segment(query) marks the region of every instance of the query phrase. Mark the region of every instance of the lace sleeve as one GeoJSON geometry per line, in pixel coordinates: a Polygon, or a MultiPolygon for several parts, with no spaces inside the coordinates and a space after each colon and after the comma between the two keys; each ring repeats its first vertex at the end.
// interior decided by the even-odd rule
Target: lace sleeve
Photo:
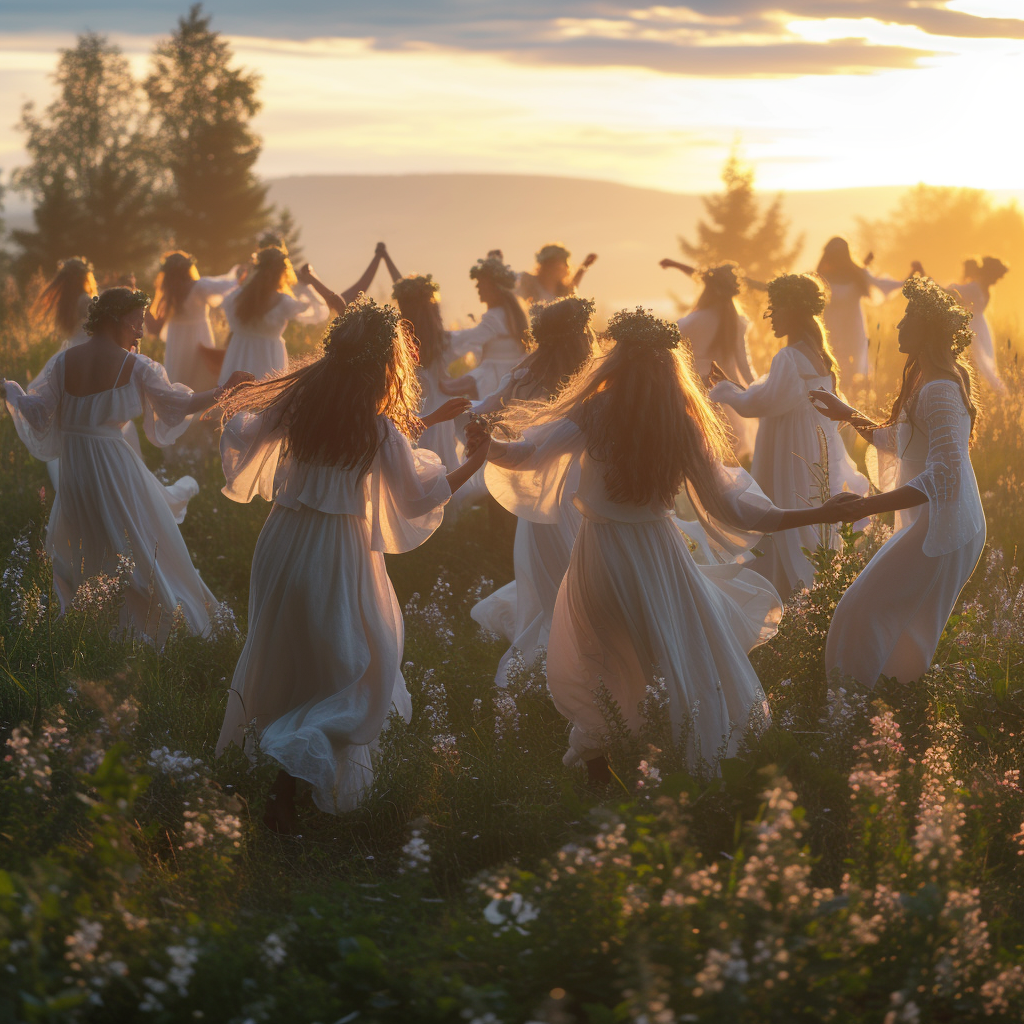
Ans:
{"type": "Polygon", "coordinates": [[[773,359],[768,373],[743,390],[729,382],[721,382],[711,389],[708,396],[712,401],[729,405],[744,417],[753,418],[779,416],[807,401],[807,387],[800,374],[792,353],[783,348],[773,359]]]}
{"type": "Polygon", "coordinates": [[[969,418],[958,388],[953,382],[941,380],[932,382],[921,390],[915,410],[915,417],[927,431],[928,447],[925,470],[907,483],[927,495],[929,508],[929,526],[923,549],[925,554],[933,557],[951,552],[966,544],[985,528],[984,515],[968,448],[969,434],[969,418]]]}
{"type": "Polygon", "coordinates": [[[145,434],[153,444],[162,447],[170,446],[181,436],[191,423],[192,416],[187,412],[194,392],[183,383],[170,383],[165,369],[161,364],[141,355],[135,355],[142,364],[140,371],[145,434]]]}

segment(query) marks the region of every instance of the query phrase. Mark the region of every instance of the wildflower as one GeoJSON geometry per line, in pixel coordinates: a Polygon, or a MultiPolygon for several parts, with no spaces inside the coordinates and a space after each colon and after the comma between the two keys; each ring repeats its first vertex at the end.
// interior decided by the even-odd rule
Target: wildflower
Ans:
{"type": "Polygon", "coordinates": [[[201,759],[190,757],[180,750],[171,751],[165,746],[151,751],[148,761],[149,766],[156,769],[164,774],[177,778],[184,782],[197,780],[202,777],[201,771],[204,767],[201,759]]]}
{"type": "Polygon", "coordinates": [[[272,931],[264,940],[260,948],[260,956],[267,967],[272,968],[280,967],[287,960],[287,949],[284,942],[278,933],[272,931]]]}
{"type": "Polygon", "coordinates": [[[195,970],[194,966],[199,958],[199,954],[196,948],[198,944],[196,939],[189,939],[185,945],[169,946],[166,951],[172,962],[172,966],[168,973],[167,982],[177,988],[179,996],[184,997],[188,995],[188,987],[195,970]]]}
{"type": "Polygon", "coordinates": [[[81,971],[84,965],[93,961],[103,934],[103,923],[88,920],[79,916],[77,929],[65,938],[66,950],[64,954],[70,965],[72,970],[81,971]]]}
{"type": "Polygon", "coordinates": [[[430,866],[431,858],[429,843],[423,839],[419,830],[412,830],[410,840],[403,846],[402,851],[404,858],[403,864],[400,868],[401,873],[408,871],[426,870],[430,866]]]}
{"type": "Polygon", "coordinates": [[[529,933],[524,926],[539,917],[539,910],[518,892],[510,892],[503,896],[492,899],[484,911],[485,920],[497,928],[496,935],[512,929],[522,935],[529,933]]]}

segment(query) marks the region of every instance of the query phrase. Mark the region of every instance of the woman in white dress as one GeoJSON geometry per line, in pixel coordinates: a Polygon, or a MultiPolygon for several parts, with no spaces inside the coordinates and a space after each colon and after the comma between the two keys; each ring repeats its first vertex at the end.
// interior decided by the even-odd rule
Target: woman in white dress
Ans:
{"type": "MultiPolygon", "coordinates": [[[[872,258],[870,253],[862,265],[854,260],[847,239],[837,236],[827,241],[817,267],[817,274],[827,283],[830,293],[829,300],[824,312],[824,321],[838,364],[840,374],[847,387],[863,389],[870,371],[868,352],[868,336],[862,303],[866,300],[879,301],[900,287],[904,279],[894,279],[873,275],[868,268],[872,258]]],[[[912,268],[912,273],[920,268],[916,263],[912,268]]]]}
{"type": "Polygon", "coordinates": [[[214,348],[214,338],[209,319],[209,309],[220,305],[226,295],[237,287],[237,267],[218,277],[200,276],[194,257],[180,250],[164,254],[156,280],[154,303],[147,313],[146,326],[150,334],[163,337],[165,343],[164,366],[172,383],[181,382],[196,391],[211,383],[212,375],[204,364],[202,350],[214,348]]]}
{"type": "Polygon", "coordinates": [[[970,313],[928,278],[914,278],[903,285],[908,305],[899,327],[899,348],[907,357],[900,390],[885,424],[875,424],[828,392],[814,391],[811,398],[828,417],[852,423],[876,452],[882,493],[855,501],[850,513],[858,517],[896,511],[896,532],[859,575],[838,603],[828,634],[825,658],[828,675],[851,678],[871,689],[882,675],[907,683],[918,678],[929,668],[942,632],[983,551],[987,526],[968,450],[977,412],[971,374],[960,353],[971,342],[970,313]]]}
{"type": "Polygon", "coordinates": [[[528,303],[547,302],[575,294],[586,272],[598,258],[596,253],[589,253],[574,273],[569,264],[571,253],[562,243],[547,243],[535,255],[535,268],[532,273],[524,271],[517,276],[516,293],[528,303]]]}
{"type": "MultiPolygon", "coordinates": [[[[557,522],[538,523],[522,516],[518,519],[514,544],[514,580],[477,603],[470,611],[473,619],[489,630],[505,637],[512,644],[499,662],[495,678],[496,685],[506,687],[508,664],[518,650],[529,664],[547,647],[556,598],[582,518],[572,502],[579,478],[578,462],[567,471],[565,488],[557,507],[557,522]]],[[[499,420],[516,402],[549,400],[593,359],[596,344],[590,325],[594,310],[594,302],[573,296],[531,307],[531,331],[537,347],[504,379],[498,391],[474,405],[472,412],[499,420]]],[[[485,482],[498,471],[491,465],[484,472],[485,482]]],[[[498,476],[498,493],[505,488],[498,476]]]]}
{"type": "Polygon", "coordinates": [[[433,452],[413,448],[408,437],[418,430],[419,392],[407,329],[395,310],[364,298],[348,306],[326,333],[323,357],[285,375],[241,388],[225,403],[222,457],[228,498],[245,503],[257,495],[274,502],[253,556],[247,639],[234,674],[217,752],[234,742],[255,757],[255,744],[281,766],[263,820],[276,831],[293,832],[296,778],[310,782],[317,807],[334,814],[355,807],[373,779],[372,754],[392,706],[408,720],[412,705],[402,676],[403,626],[401,611],[385,568],[384,553],[408,551],[423,543],[441,523],[445,502],[484,460],[481,454],[449,472],[433,452]]]}
{"type": "MultiPolygon", "coordinates": [[[[749,322],[739,309],[737,302],[741,287],[739,271],[735,263],[725,263],[702,272],[672,260],[662,260],[660,265],[675,267],[701,279],[703,289],[692,311],[678,321],[681,336],[689,341],[696,371],[706,386],[711,386],[712,363],[717,363],[730,379],[748,387],[754,380],[747,344],[749,322]]],[[[757,424],[727,405],[725,414],[735,438],[734,450],[741,460],[752,455],[757,424]]]]}
{"type": "Polygon", "coordinates": [[[969,358],[980,377],[994,392],[1001,395],[1006,393],[1006,386],[999,375],[993,339],[985,314],[990,298],[990,290],[1010,269],[996,257],[987,256],[982,259],[974,258],[966,260],[961,281],[950,285],[948,290],[954,293],[962,306],[972,314],[971,328],[975,336],[969,350],[969,358]]]}
{"type": "Polygon", "coordinates": [[[529,328],[525,310],[513,290],[516,282],[515,272],[504,262],[500,251],[494,250],[470,269],[470,277],[475,281],[480,300],[488,307],[476,326],[449,332],[449,343],[452,355],[456,358],[472,355],[476,361],[476,366],[453,383],[474,399],[485,397],[497,389],[504,375],[520,362],[528,350],[529,328]]]}
{"type": "MultiPolygon", "coordinates": [[[[171,445],[189,425],[192,415],[212,406],[224,389],[195,394],[183,384],[170,384],[162,366],[131,350],[141,339],[147,296],[124,288],[113,288],[93,302],[85,326],[89,341],[59,354],[33,392],[26,394],[16,383],[4,381],[5,400],[20,438],[37,458],[62,457],[62,478],[49,518],[46,544],[63,612],[87,580],[100,574],[117,576],[122,556],[133,564],[120,622],[146,639],[162,645],[178,613],[192,633],[206,633],[216,601],[195,570],[160,486],[122,434],[122,425],[137,416],[143,416],[147,436],[156,445],[171,445]]],[[[245,375],[237,375],[228,385],[240,384],[245,375]]]]}
{"type": "MultiPolygon", "coordinates": [[[[781,275],[768,284],[769,311],[774,334],[786,342],[773,359],[768,373],[748,386],[730,378],[717,363],[712,369],[710,399],[729,407],[741,415],[759,419],[751,474],[767,496],[778,506],[796,507],[816,491],[814,464],[821,466],[823,453],[819,431],[823,432],[827,451],[827,478],[834,493],[845,490],[864,496],[870,487],[867,478],[858,472],[843,443],[837,425],[816,411],[807,401],[808,391],[818,389],[836,393],[838,373],[821,318],[825,305],[825,293],[820,281],[811,275],[781,275]]],[[[761,546],[764,555],[751,563],[786,599],[794,590],[813,585],[814,567],[804,551],[812,551],[823,542],[836,548],[842,543],[835,530],[810,526],[772,534],[761,546]]]]}
{"type": "Polygon", "coordinates": [[[224,310],[232,333],[219,377],[220,384],[238,370],[249,372],[257,379],[288,370],[288,357],[283,335],[287,325],[291,320],[311,324],[323,323],[329,316],[328,307],[311,287],[304,284],[296,288],[298,280],[288,256],[280,248],[268,247],[260,250],[253,257],[251,272],[243,285],[230,293],[224,300],[224,310]]]}
{"type": "MultiPolygon", "coordinates": [[[[744,730],[768,719],[767,702],[746,652],[774,635],[783,610],[777,592],[762,576],[737,564],[697,566],[673,518],[674,497],[685,485],[709,532],[727,544],[744,534],[838,520],[851,496],[839,495],[818,508],[778,510],[742,469],[725,467],[720,459],[729,455],[728,441],[682,348],[677,326],[639,309],[614,315],[606,331],[616,344],[552,402],[512,409],[508,422],[529,424],[520,443],[491,442],[488,467],[490,484],[504,507],[537,522],[556,522],[569,470],[578,460],[581,474],[574,501],[583,520],[556,603],[547,656],[548,685],[555,704],[572,725],[565,764],[586,762],[592,780],[607,779],[605,722],[598,690],[614,701],[631,730],[642,724],[639,707],[656,675],[665,681],[675,736],[692,723],[687,742],[692,763],[710,762],[736,751],[744,730]]],[[[470,448],[485,434],[476,422],[466,431],[470,448]]]]}

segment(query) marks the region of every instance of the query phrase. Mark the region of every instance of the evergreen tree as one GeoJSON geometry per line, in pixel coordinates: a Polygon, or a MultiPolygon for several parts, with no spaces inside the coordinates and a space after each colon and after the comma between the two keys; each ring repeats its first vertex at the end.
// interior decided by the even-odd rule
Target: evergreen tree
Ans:
{"type": "Polygon", "coordinates": [[[274,236],[282,240],[286,245],[292,262],[297,265],[303,258],[304,253],[301,243],[301,230],[296,223],[289,207],[273,207],[273,218],[264,234],[274,236]]]}
{"type": "Polygon", "coordinates": [[[754,187],[754,172],[752,168],[744,167],[734,151],[727,161],[722,171],[723,193],[702,198],[707,219],[698,221],[696,242],[691,243],[680,237],[681,249],[689,259],[699,265],[713,265],[729,260],[735,261],[749,278],[765,281],[789,269],[804,245],[802,235],[790,246],[787,239],[791,227],[783,214],[783,199],[781,193],[763,209],[754,187]]]}
{"type": "Polygon", "coordinates": [[[59,259],[76,254],[86,255],[99,269],[114,272],[147,264],[156,256],[160,243],[153,215],[153,197],[159,181],[150,147],[144,99],[119,48],[97,34],[80,35],[76,47],[61,51],[54,77],[59,93],[40,118],[31,102],[24,106],[19,127],[24,132],[31,163],[13,174],[13,187],[34,197],[34,230],[16,230],[11,235],[22,251],[16,263],[25,277],[40,269],[49,274],[59,259]]]}
{"type": "Polygon", "coordinates": [[[230,66],[232,54],[229,44],[210,28],[210,19],[197,3],[179,23],[175,34],[155,47],[151,71],[144,84],[157,125],[157,147],[161,163],[170,173],[171,186],[162,210],[162,218],[176,245],[194,254],[205,272],[218,273],[249,255],[255,239],[269,222],[265,185],[261,184],[252,170],[261,150],[261,141],[249,124],[261,106],[257,98],[258,76],[230,66]]]}

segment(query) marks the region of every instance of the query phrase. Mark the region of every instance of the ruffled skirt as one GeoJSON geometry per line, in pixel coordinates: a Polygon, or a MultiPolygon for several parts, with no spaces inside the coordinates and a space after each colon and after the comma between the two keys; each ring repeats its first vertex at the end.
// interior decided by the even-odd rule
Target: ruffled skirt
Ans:
{"type": "Polygon", "coordinates": [[[769,706],[746,652],[775,635],[783,609],[777,593],[760,575],[735,564],[698,566],[691,556],[687,541],[671,518],[635,524],[584,519],[556,602],[548,651],[548,685],[557,708],[572,723],[566,765],[600,755],[608,728],[594,695],[603,686],[633,731],[643,723],[639,707],[657,678],[664,679],[674,735],[687,729],[691,764],[734,754],[746,729],[767,723],[769,706]]]}
{"type": "Polygon", "coordinates": [[[217,753],[235,742],[253,756],[256,736],[261,750],[291,775],[310,782],[317,807],[332,814],[354,809],[373,780],[372,755],[392,706],[409,721],[412,705],[400,670],[404,639],[402,615],[380,552],[370,551],[369,523],[359,517],[324,513],[304,506],[296,509],[275,505],[257,541],[251,572],[248,636],[232,680],[217,753]]]}

